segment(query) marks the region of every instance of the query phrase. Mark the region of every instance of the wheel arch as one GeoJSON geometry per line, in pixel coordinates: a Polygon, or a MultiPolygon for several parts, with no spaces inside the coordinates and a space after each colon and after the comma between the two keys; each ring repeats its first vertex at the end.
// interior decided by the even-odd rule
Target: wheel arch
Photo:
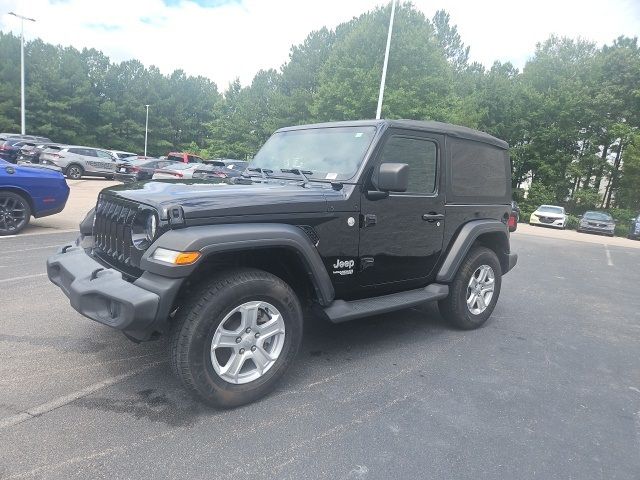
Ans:
{"type": "Polygon", "coordinates": [[[437,281],[445,283],[452,282],[462,262],[471,248],[475,245],[481,245],[490,249],[496,253],[502,269],[502,274],[507,273],[515,264],[517,260],[517,255],[510,253],[508,226],[498,220],[475,220],[465,223],[460,229],[451,244],[437,274],[437,281]]]}
{"type": "Polygon", "coordinates": [[[302,297],[309,297],[324,306],[330,304],[335,294],[331,281],[318,252],[302,229],[288,224],[224,224],[222,225],[200,226],[170,231],[161,236],[146,252],[141,261],[141,268],[164,276],[189,278],[187,284],[192,284],[220,271],[236,267],[245,267],[261,269],[282,278],[302,297]],[[171,266],[155,261],[151,256],[158,247],[179,251],[199,251],[203,255],[195,265],[179,266],[171,266]]]}

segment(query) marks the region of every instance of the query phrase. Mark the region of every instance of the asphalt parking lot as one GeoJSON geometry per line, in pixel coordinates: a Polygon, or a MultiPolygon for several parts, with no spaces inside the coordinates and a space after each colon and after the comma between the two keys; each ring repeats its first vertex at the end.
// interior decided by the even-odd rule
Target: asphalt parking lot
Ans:
{"type": "Polygon", "coordinates": [[[118,333],[81,317],[44,275],[44,261],[56,246],[76,237],[70,230],[36,225],[25,236],[0,239],[0,359],[0,478],[91,478],[338,479],[441,478],[640,479],[640,267],[640,242],[616,244],[600,237],[571,239],[524,226],[512,235],[512,247],[520,256],[518,266],[504,278],[502,295],[492,318],[480,331],[462,332],[448,328],[432,305],[334,326],[309,319],[299,360],[276,391],[258,403],[225,412],[204,407],[186,393],[168,371],[166,343],[133,344],[118,333]]]}

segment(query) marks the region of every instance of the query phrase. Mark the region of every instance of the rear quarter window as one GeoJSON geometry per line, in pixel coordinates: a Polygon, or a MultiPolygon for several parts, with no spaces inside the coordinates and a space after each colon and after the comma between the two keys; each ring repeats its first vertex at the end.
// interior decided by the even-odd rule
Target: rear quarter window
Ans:
{"type": "Polygon", "coordinates": [[[448,170],[449,184],[448,201],[458,203],[468,202],[473,203],[509,203],[511,199],[510,191],[511,179],[509,156],[506,150],[491,145],[473,141],[453,138],[450,142],[450,156],[448,170]]]}

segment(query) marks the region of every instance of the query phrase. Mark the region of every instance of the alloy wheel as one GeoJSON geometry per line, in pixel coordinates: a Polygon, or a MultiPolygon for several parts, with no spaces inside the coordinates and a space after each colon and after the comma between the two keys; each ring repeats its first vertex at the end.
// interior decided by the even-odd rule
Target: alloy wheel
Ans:
{"type": "Polygon", "coordinates": [[[466,299],[467,307],[472,314],[477,315],[485,311],[491,302],[494,293],[495,285],[495,274],[492,268],[488,265],[481,265],[475,270],[468,283],[466,299]]]}
{"type": "Polygon", "coordinates": [[[23,201],[13,196],[9,196],[0,194],[0,232],[7,234],[19,231],[28,220],[27,215],[27,207],[23,201]]]}
{"type": "Polygon", "coordinates": [[[68,172],[68,176],[72,179],[80,179],[81,177],[81,172],[79,168],[74,166],[73,166],[69,168],[68,172]]]}
{"type": "Polygon", "coordinates": [[[274,365],[283,349],[285,334],[285,325],[282,315],[272,304],[262,301],[251,301],[238,306],[225,316],[218,326],[212,338],[210,356],[214,371],[224,380],[233,384],[244,384],[255,380],[263,376],[274,365]]]}

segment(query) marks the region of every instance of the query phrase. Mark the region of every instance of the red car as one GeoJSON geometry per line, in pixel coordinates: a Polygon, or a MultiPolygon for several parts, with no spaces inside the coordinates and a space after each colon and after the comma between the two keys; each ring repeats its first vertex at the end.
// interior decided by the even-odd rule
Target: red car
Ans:
{"type": "Polygon", "coordinates": [[[197,155],[191,153],[185,152],[171,152],[167,154],[166,159],[169,160],[173,163],[204,163],[203,159],[197,155]]]}

